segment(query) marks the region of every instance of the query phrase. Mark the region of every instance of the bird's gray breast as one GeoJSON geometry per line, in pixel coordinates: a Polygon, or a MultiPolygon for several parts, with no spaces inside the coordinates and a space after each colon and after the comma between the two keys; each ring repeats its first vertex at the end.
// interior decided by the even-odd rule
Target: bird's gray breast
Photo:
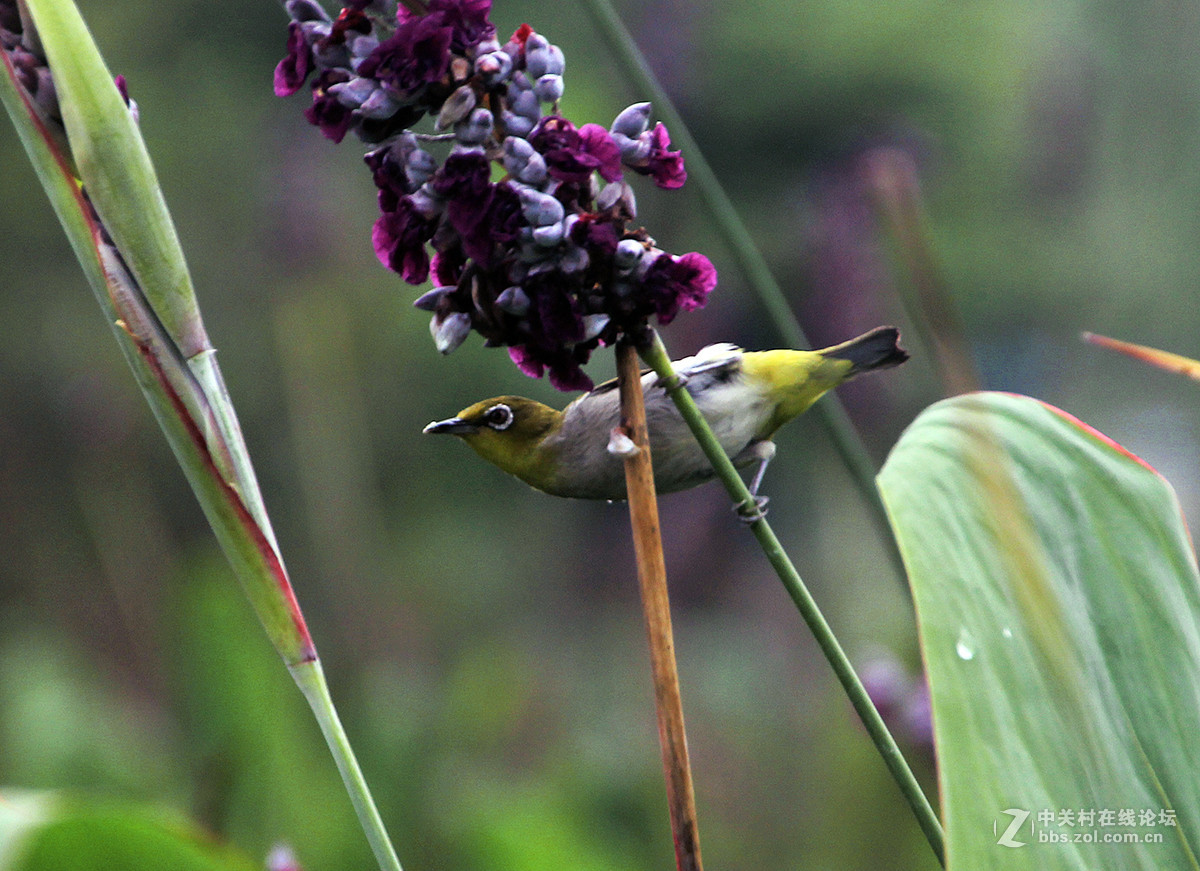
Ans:
{"type": "MultiPolygon", "coordinates": [[[[624,461],[606,450],[612,429],[620,424],[619,391],[612,389],[585,394],[566,409],[563,424],[555,440],[560,450],[564,484],[581,498],[624,499],[626,495],[624,461]]],[[[713,477],[712,468],[669,396],[661,387],[655,386],[656,378],[651,373],[642,379],[656,485],[659,492],[671,492],[692,487],[713,477]]],[[[736,458],[749,445],[771,409],[765,398],[746,386],[740,370],[722,369],[696,375],[686,385],[726,452],[736,458]]]]}

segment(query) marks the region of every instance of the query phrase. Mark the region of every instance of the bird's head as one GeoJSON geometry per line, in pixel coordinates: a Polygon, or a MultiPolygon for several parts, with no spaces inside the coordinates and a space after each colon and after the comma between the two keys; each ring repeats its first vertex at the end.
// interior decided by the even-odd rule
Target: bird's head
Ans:
{"type": "Polygon", "coordinates": [[[480,401],[462,410],[455,417],[430,423],[423,432],[457,435],[482,457],[505,471],[518,477],[536,488],[544,490],[552,486],[556,465],[553,451],[546,442],[561,427],[562,413],[539,402],[518,396],[507,395],[480,401]]]}

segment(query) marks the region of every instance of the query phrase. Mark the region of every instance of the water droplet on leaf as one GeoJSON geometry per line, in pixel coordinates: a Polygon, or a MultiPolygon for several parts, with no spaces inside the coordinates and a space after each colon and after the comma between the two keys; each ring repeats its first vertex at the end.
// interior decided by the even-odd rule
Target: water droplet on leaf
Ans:
{"type": "Polygon", "coordinates": [[[960,632],[955,648],[957,654],[959,658],[965,661],[970,661],[976,656],[972,638],[964,627],[960,632]]]}

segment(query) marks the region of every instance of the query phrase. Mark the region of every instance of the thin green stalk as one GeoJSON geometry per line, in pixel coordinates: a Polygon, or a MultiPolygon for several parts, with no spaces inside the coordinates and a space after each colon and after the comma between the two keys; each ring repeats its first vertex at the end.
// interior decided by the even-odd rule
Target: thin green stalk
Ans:
{"type": "MultiPolygon", "coordinates": [[[[586,0],[585,5],[625,71],[631,76],[636,91],[649,96],[657,112],[669,129],[675,146],[680,147],[687,160],[688,181],[696,185],[714,220],[714,225],[762,302],[787,348],[811,348],[791,306],[749,231],[672,101],[657,79],[643,55],[609,0],[586,0]]],[[[815,404],[813,411],[830,436],[835,448],[868,505],[878,532],[901,579],[907,577],[883,505],[875,485],[875,465],[840,401],[832,395],[815,404]]]]}
{"type": "Polygon", "coordinates": [[[320,662],[314,660],[289,667],[293,678],[308,702],[320,727],[343,780],[352,803],[381,871],[402,871],[401,866],[331,698],[320,662]]]}
{"type": "Polygon", "coordinates": [[[980,380],[965,341],[964,328],[931,242],[917,171],[912,158],[898,148],[878,148],[867,160],[867,173],[873,198],[883,224],[894,241],[895,257],[907,272],[908,282],[900,282],[902,302],[939,372],[946,395],[950,396],[980,390],[980,380]]]}
{"type": "MultiPolygon", "coordinates": [[[[887,767],[916,816],[919,824],[939,861],[944,865],[944,834],[938,818],[879,713],[868,696],[852,665],[790,559],[765,518],[760,513],[750,527],[830,664],[887,767]]],[[[639,350],[643,361],[657,374],[739,509],[750,515],[757,509],[754,498],[681,381],[676,375],[660,337],[655,333],[651,344],[639,350]]]]}

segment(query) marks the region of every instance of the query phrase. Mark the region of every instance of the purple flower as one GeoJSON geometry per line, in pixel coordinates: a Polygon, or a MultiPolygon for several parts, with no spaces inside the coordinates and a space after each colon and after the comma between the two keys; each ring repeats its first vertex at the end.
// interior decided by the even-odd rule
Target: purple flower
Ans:
{"type": "Polygon", "coordinates": [[[434,158],[419,148],[414,137],[407,135],[401,137],[391,144],[367,153],[364,157],[364,161],[372,171],[373,180],[379,192],[378,201],[382,212],[394,211],[399,198],[416,191],[426,181],[436,165],[434,158]]]}
{"type": "Polygon", "coordinates": [[[393,35],[381,42],[356,70],[358,76],[379,80],[410,101],[418,98],[430,84],[437,82],[446,74],[451,58],[450,48],[453,36],[452,28],[445,26],[441,15],[429,15],[402,19],[393,35]]]}
{"type": "Polygon", "coordinates": [[[549,380],[554,388],[564,392],[583,391],[588,391],[593,388],[594,382],[581,368],[580,362],[570,352],[561,354],[561,358],[549,364],[549,380]]]}
{"type": "Polygon", "coordinates": [[[584,214],[574,223],[570,233],[570,241],[584,250],[587,254],[589,263],[586,274],[586,279],[589,284],[604,287],[612,278],[612,264],[622,230],[612,218],[590,214],[584,214]]]}
{"type": "Polygon", "coordinates": [[[660,255],[645,273],[642,290],[653,304],[659,322],[664,325],[669,324],[680,311],[691,311],[703,306],[717,282],[717,273],[710,261],[702,254],[692,252],[679,257],[667,254],[660,255]]]}
{"type": "Polygon", "coordinates": [[[533,326],[535,333],[551,346],[573,346],[583,340],[584,330],[582,315],[574,295],[563,293],[560,284],[551,279],[535,281],[531,280],[525,284],[525,289],[532,301],[536,316],[533,326]]]}
{"type": "Polygon", "coordinates": [[[287,54],[276,66],[274,74],[274,93],[280,97],[289,96],[297,91],[304,83],[313,66],[312,50],[300,22],[292,21],[288,26],[287,54]]]}
{"type": "Polygon", "coordinates": [[[571,232],[572,241],[585,248],[597,262],[609,262],[615,252],[620,238],[619,230],[613,222],[592,214],[584,214],[573,226],[571,232]]]}
{"type": "Polygon", "coordinates": [[[670,140],[665,126],[659,121],[649,135],[651,148],[650,153],[643,165],[630,167],[637,172],[651,176],[658,187],[664,189],[678,189],[686,182],[687,174],[680,151],[669,151],[670,140]]]}
{"type": "Polygon", "coordinates": [[[312,91],[314,101],[304,112],[306,119],[321,130],[322,134],[335,143],[340,143],[351,126],[353,119],[351,110],[338,101],[337,97],[327,92],[328,88],[337,83],[348,80],[349,76],[344,70],[326,70],[315,80],[312,91]]]}
{"type": "Polygon", "coordinates": [[[531,299],[531,309],[526,321],[529,339],[511,341],[510,355],[520,370],[531,377],[540,377],[548,371],[550,381],[556,389],[567,391],[590,389],[594,384],[581,368],[599,342],[597,337],[584,341],[585,329],[581,303],[575,294],[566,292],[561,276],[543,274],[525,281],[524,290],[531,299]]]}
{"type": "Polygon", "coordinates": [[[382,19],[392,0],[348,0],[336,20],[329,19],[317,0],[286,0],[290,23],[286,55],[274,70],[274,92],[285,97],[310,81],[313,96],[305,117],[336,143],[353,130],[359,139],[380,144],[364,157],[378,190],[379,213],[371,234],[379,261],[413,285],[432,279],[435,289],[422,295],[417,307],[433,313],[432,335],[443,354],[455,349],[469,330],[479,331],[489,346],[508,346],[513,360],[525,374],[547,377],[560,390],[588,389],[592,383],[581,367],[594,349],[621,337],[642,337],[651,317],[666,325],[680,312],[702,307],[717,280],[712,264],[698,253],[676,257],[658,250],[645,231],[633,225],[636,210],[624,167],[652,177],[660,188],[680,187],[687,175],[663,125],[649,129],[649,104],[638,104],[617,117],[612,132],[597,124],[575,125],[557,113],[564,59],[559,48],[523,25],[501,49],[490,21],[491,0],[403,0],[392,23],[382,19]],[[454,140],[447,157],[439,144],[426,151],[422,143],[444,137],[422,137],[409,129],[428,113],[437,116],[437,128],[454,140]],[[508,174],[502,181],[492,182],[496,163],[508,174]]]}
{"type": "Polygon", "coordinates": [[[532,352],[524,345],[513,345],[509,347],[509,357],[520,371],[531,378],[539,379],[544,376],[545,365],[537,359],[537,355],[532,352]]]}
{"type": "Polygon", "coordinates": [[[491,168],[486,158],[480,151],[463,151],[451,154],[433,177],[429,185],[437,196],[447,200],[478,199],[486,193],[491,168]]]}
{"type": "Polygon", "coordinates": [[[591,123],[583,125],[579,130],[585,163],[594,163],[596,170],[605,181],[612,182],[621,178],[623,174],[620,159],[620,151],[607,130],[601,125],[591,123]]]}
{"type": "Polygon", "coordinates": [[[879,712],[884,721],[890,725],[894,723],[896,718],[912,688],[912,681],[906,669],[896,660],[888,656],[869,661],[860,668],[859,672],[861,681],[868,696],[879,712]]]}
{"type": "Polygon", "coordinates": [[[622,174],[619,149],[607,130],[600,125],[588,124],[577,130],[571,122],[560,116],[548,116],[542,120],[528,140],[542,155],[550,175],[561,181],[579,184],[586,183],[593,172],[599,172],[602,178],[610,182],[621,178],[622,174]]]}
{"type": "Polygon", "coordinates": [[[462,237],[472,237],[472,248],[490,252],[490,244],[486,244],[487,228],[484,219],[491,204],[490,165],[481,152],[458,152],[449,156],[430,182],[430,187],[437,196],[447,201],[446,213],[452,227],[462,237]],[[480,226],[483,225],[483,239],[478,239],[480,226]]]}
{"type": "Polygon", "coordinates": [[[455,248],[450,250],[435,252],[431,262],[431,272],[433,276],[433,283],[440,287],[456,287],[461,280],[466,262],[464,254],[461,248],[455,248]]]}
{"type": "Polygon", "coordinates": [[[488,19],[491,5],[490,0],[429,0],[426,13],[414,13],[401,4],[397,11],[397,29],[386,39],[357,67],[356,74],[380,81],[408,100],[418,100],[427,87],[443,79],[454,55],[467,55],[482,40],[494,38],[495,31],[488,19]]]}
{"type": "Polygon", "coordinates": [[[327,50],[331,47],[345,45],[347,41],[347,33],[352,31],[361,34],[370,34],[373,28],[371,21],[363,11],[351,8],[347,8],[342,10],[337,19],[333,22],[329,36],[322,40],[318,40],[318,47],[323,50],[327,50]]]}
{"type": "Polygon", "coordinates": [[[425,281],[429,274],[430,262],[426,246],[435,233],[438,223],[436,218],[428,218],[421,214],[414,205],[411,197],[402,197],[394,211],[382,213],[373,226],[372,241],[376,255],[386,267],[398,273],[410,284],[419,284],[425,281]]]}
{"type": "MultiPolygon", "coordinates": [[[[485,204],[477,213],[478,219],[470,227],[458,226],[465,254],[486,270],[502,259],[505,253],[513,248],[518,237],[518,232],[524,224],[519,197],[511,187],[503,182],[489,186],[485,204]]],[[[448,211],[453,222],[457,206],[452,206],[448,211]]]]}
{"type": "Polygon", "coordinates": [[[440,25],[448,27],[451,31],[451,48],[458,54],[464,54],[480,42],[495,37],[495,30],[489,19],[492,0],[429,0],[426,13],[414,13],[402,4],[397,9],[397,20],[402,24],[417,17],[437,18],[440,25]]]}
{"type": "Polygon", "coordinates": [[[514,345],[509,347],[509,355],[520,371],[532,378],[541,378],[548,368],[551,383],[557,389],[563,391],[589,391],[595,384],[581,369],[580,362],[575,355],[562,349],[538,350],[522,345],[514,345]]]}
{"type": "Polygon", "coordinates": [[[513,248],[523,221],[520,201],[513,187],[503,183],[495,184],[489,183],[490,165],[482,153],[470,151],[451,154],[431,180],[430,187],[437,196],[447,201],[446,214],[450,225],[456,233],[466,256],[485,269],[491,267],[499,254],[513,248]]]}

